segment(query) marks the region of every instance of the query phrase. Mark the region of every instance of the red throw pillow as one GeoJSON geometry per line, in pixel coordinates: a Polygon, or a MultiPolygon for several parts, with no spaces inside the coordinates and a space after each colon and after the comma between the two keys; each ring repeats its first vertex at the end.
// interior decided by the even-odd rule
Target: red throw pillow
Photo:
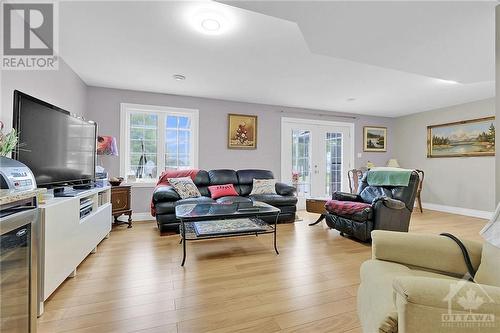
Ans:
{"type": "Polygon", "coordinates": [[[239,195],[236,191],[233,185],[234,184],[227,184],[223,185],[219,185],[209,186],[208,188],[210,192],[212,200],[213,199],[215,199],[226,196],[237,196],[239,195]]]}

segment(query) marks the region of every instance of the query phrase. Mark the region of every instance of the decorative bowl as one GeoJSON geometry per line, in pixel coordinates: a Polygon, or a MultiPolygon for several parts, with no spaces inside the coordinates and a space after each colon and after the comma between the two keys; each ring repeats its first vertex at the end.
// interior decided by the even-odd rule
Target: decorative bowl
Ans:
{"type": "Polygon", "coordinates": [[[110,179],[109,182],[112,186],[118,186],[123,182],[124,178],[120,177],[116,178],[117,177],[114,177],[110,179]]]}

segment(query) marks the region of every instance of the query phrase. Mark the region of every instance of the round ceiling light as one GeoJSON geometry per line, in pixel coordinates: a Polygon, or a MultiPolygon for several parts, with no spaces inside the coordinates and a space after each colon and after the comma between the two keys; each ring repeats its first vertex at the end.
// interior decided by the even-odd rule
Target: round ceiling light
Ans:
{"type": "Polygon", "coordinates": [[[210,35],[219,35],[229,32],[234,26],[234,14],[224,6],[219,4],[213,4],[207,5],[207,4],[202,7],[191,7],[186,13],[186,18],[190,23],[191,26],[197,31],[203,34],[210,35]]]}
{"type": "Polygon", "coordinates": [[[201,22],[201,24],[202,28],[210,32],[215,32],[221,29],[221,25],[218,20],[212,19],[206,19],[201,22]]]}
{"type": "Polygon", "coordinates": [[[181,81],[186,79],[186,77],[184,75],[180,74],[175,74],[174,76],[173,74],[173,78],[178,81],[181,81]]]}

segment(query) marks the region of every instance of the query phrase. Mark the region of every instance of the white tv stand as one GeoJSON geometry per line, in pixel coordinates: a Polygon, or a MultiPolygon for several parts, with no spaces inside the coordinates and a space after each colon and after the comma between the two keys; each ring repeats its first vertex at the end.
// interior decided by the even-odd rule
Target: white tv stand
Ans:
{"type": "Polygon", "coordinates": [[[97,249],[97,245],[105,238],[109,236],[112,224],[111,205],[110,201],[111,195],[111,186],[82,191],[73,197],[56,197],[39,206],[40,210],[40,220],[38,234],[39,261],[38,298],[39,303],[38,316],[44,312],[44,302],[59,286],[66,278],[75,276],[77,267],[90,253],[94,253],[97,249]],[[80,204],[88,205],[90,199],[92,203],[92,211],[80,219],[80,204]]]}

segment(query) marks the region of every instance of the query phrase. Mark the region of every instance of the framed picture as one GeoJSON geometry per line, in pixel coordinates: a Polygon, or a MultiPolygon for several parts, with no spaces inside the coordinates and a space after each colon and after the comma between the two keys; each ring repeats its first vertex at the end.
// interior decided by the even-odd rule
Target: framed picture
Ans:
{"type": "Polygon", "coordinates": [[[364,126],[364,152],[387,152],[387,127],[372,127],[364,126]]]}
{"type": "Polygon", "coordinates": [[[463,157],[486,156],[495,156],[495,117],[482,118],[429,126],[427,128],[427,157],[431,158],[442,157],[463,157]]]}
{"type": "Polygon", "coordinates": [[[257,145],[257,116],[252,115],[232,114],[228,114],[228,149],[256,149],[257,145]]]}

